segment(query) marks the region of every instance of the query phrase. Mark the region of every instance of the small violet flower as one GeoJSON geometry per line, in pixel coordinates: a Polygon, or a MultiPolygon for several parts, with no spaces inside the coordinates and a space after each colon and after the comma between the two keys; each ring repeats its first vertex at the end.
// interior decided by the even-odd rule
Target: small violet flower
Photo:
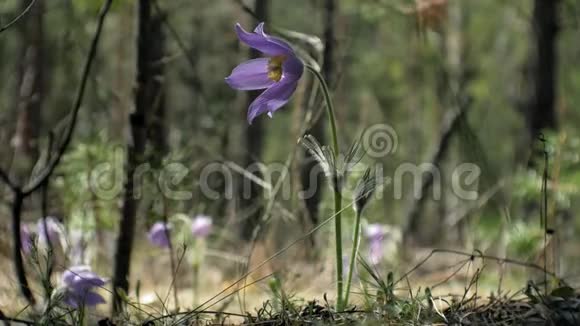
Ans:
{"type": "Polygon", "coordinates": [[[193,219],[191,227],[191,231],[193,235],[194,236],[200,238],[204,238],[208,236],[212,229],[213,224],[212,219],[211,217],[204,215],[198,215],[193,219]]]}
{"type": "Polygon", "coordinates": [[[51,216],[39,219],[37,223],[37,227],[38,243],[42,246],[46,246],[49,242],[53,246],[59,242],[64,248],[66,246],[65,233],[65,229],[62,223],[58,221],[58,219],[51,216]]]}
{"type": "Polygon", "coordinates": [[[148,238],[151,243],[159,247],[168,248],[169,246],[169,239],[167,235],[171,229],[170,225],[163,222],[156,222],[151,228],[148,234],[148,238]]]}
{"type": "Polygon", "coordinates": [[[364,234],[369,242],[369,259],[371,264],[375,265],[379,264],[383,257],[383,243],[385,236],[387,233],[383,225],[379,224],[368,224],[364,230],[364,234]]]}
{"type": "Polygon", "coordinates": [[[104,303],[107,301],[99,294],[93,291],[95,287],[100,287],[105,284],[105,280],[92,271],[90,267],[81,265],[68,268],[62,275],[62,281],[64,289],[64,303],[74,308],[78,308],[82,306],[93,306],[104,303]]]}
{"type": "Polygon", "coordinates": [[[257,90],[266,89],[250,104],[247,116],[247,120],[249,124],[259,115],[266,113],[271,117],[273,113],[288,102],[291,96],[295,91],[299,80],[303,74],[304,66],[302,62],[288,43],[280,39],[264,33],[264,23],[260,23],[252,33],[247,32],[237,23],[235,27],[238,37],[243,43],[263,53],[268,58],[260,58],[249,60],[237,66],[225,80],[230,87],[239,90],[257,90]]]}
{"type": "Polygon", "coordinates": [[[28,254],[32,250],[33,246],[34,237],[34,233],[32,233],[27,225],[22,225],[20,230],[21,242],[21,249],[23,253],[28,254]]]}

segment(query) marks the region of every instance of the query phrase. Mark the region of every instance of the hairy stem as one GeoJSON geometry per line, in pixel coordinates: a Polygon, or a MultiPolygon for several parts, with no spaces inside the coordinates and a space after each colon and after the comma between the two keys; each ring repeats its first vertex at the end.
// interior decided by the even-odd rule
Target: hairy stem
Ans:
{"type": "Polygon", "coordinates": [[[353,237],[353,245],[351,254],[350,258],[349,267],[346,284],[345,288],[344,305],[347,306],[349,297],[353,273],[360,243],[360,231],[361,213],[357,212],[354,226],[353,237]]]}
{"type": "MultiPolygon", "coordinates": [[[[336,265],[337,283],[337,310],[341,311],[344,307],[344,303],[342,299],[343,295],[343,281],[342,258],[342,232],[341,215],[342,199],[340,185],[334,185],[334,198],[335,220],[336,265]]],[[[319,80],[326,104],[326,110],[330,121],[332,141],[333,154],[335,161],[339,151],[335,114],[329,90],[325,80],[321,74],[316,68],[306,65],[307,69],[319,80]]]]}

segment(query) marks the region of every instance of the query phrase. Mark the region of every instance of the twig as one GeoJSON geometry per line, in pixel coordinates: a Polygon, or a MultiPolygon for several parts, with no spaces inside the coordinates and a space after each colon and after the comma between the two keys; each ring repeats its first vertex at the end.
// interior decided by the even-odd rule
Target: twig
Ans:
{"type": "MultiPolygon", "coordinates": [[[[20,236],[22,206],[25,199],[41,187],[47,183],[54,170],[59,163],[67,148],[70,143],[80,108],[82,103],[91,65],[94,60],[105,17],[111,6],[113,0],[107,0],[101,11],[96,32],[92,42],[75,103],[71,116],[69,128],[66,132],[65,138],[55,156],[51,156],[51,160],[38,176],[23,187],[12,182],[6,173],[0,169],[0,177],[11,189],[13,194],[14,200],[12,204],[12,217],[13,247],[14,265],[21,292],[31,305],[35,302],[34,297],[29,287],[27,279],[21,251],[21,234],[20,236]]],[[[48,151],[52,150],[50,145],[48,151]]]]}
{"type": "Polygon", "coordinates": [[[5,31],[11,27],[16,23],[23,17],[27,14],[36,2],[36,0],[31,0],[27,7],[17,16],[11,21],[5,25],[0,28],[0,33],[4,32],[5,31]]]}
{"type": "Polygon", "coordinates": [[[6,172],[2,169],[0,169],[0,180],[4,182],[12,191],[14,191],[18,188],[17,187],[12,181],[6,172]]]}
{"type": "Polygon", "coordinates": [[[40,172],[38,176],[31,180],[27,185],[23,187],[23,194],[26,196],[35,191],[50,177],[61,160],[71,141],[73,133],[75,129],[78,114],[82,105],[86,88],[92,65],[96,56],[98,46],[104,23],[105,18],[112,4],[113,0],[107,0],[103,6],[100,12],[96,31],[92,40],[89,52],[86,60],[76,98],[71,114],[69,127],[65,132],[64,140],[59,147],[55,156],[51,159],[49,164],[40,172]]]}
{"type": "Polygon", "coordinates": [[[423,265],[432,257],[436,254],[446,253],[447,254],[452,254],[474,258],[488,259],[502,263],[506,263],[523,267],[537,270],[545,273],[553,277],[557,276],[553,273],[546,270],[540,266],[532,263],[523,262],[508,258],[503,258],[489,255],[485,255],[478,251],[477,253],[469,253],[456,250],[448,249],[434,249],[424,258],[417,264],[397,280],[395,283],[396,284],[400,282],[407,277],[419,269],[423,265]]]}

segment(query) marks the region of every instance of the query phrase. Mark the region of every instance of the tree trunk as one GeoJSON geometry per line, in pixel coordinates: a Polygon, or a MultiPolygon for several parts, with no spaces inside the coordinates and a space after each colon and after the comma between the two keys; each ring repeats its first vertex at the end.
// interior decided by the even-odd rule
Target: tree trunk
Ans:
{"type": "MultiPolygon", "coordinates": [[[[242,181],[240,194],[241,198],[240,202],[241,216],[244,220],[242,226],[242,238],[247,241],[251,240],[255,229],[258,225],[262,214],[262,188],[248,178],[242,177],[242,181]]],[[[263,121],[263,117],[254,120],[252,125],[244,124],[245,128],[244,132],[245,150],[243,161],[243,166],[248,170],[247,172],[255,175],[259,178],[263,177],[256,165],[260,160],[263,149],[263,136],[264,130],[263,121]]],[[[268,0],[256,0],[254,10],[257,20],[264,22],[268,20],[268,0]]],[[[246,110],[260,93],[259,91],[253,91],[248,93],[248,105],[244,107],[243,113],[245,122],[246,110]]],[[[258,50],[251,49],[249,55],[250,59],[261,57],[261,54],[258,50]]]]}
{"type": "Polygon", "coordinates": [[[13,247],[13,258],[15,270],[21,292],[31,306],[35,304],[35,300],[27,279],[21,249],[22,240],[21,235],[21,218],[24,196],[20,190],[14,191],[14,196],[12,206],[12,217],[13,247]]]}
{"type": "MultiPolygon", "coordinates": [[[[324,185],[324,176],[322,168],[309,152],[305,150],[304,159],[301,169],[301,180],[303,192],[306,195],[304,199],[306,209],[310,219],[315,226],[319,221],[319,208],[323,193],[324,185]]],[[[325,0],[324,13],[324,40],[325,44],[324,48],[323,57],[322,73],[328,85],[332,90],[334,82],[334,63],[335,41],[335,24],[337,5],[336,0],[325,0]]],[[[321,116],[306,133],[315,137],[321,144],[325,144],[325,136],[326,116],[321,116]]],[[[305,103],[309,103],[309,96],[305,96],[305,103]]],[[[317,106],[313,108],[306,108],[307,110],[316,108],[317,106]]]]}
{"type": "Polygon", "coordinates": [[[131,256],[136,225],[136,217],[139,202],[135,196],[134,174],[139,165],[145,162],[145,149],[147,138],[146,128],[148,124],[147,117],[155,103],[159,98],[159,86],[156,74],[156,56],[159,39],[154,38],[154,27],[156,19],[152,12],[152,4],[150,0],[140,0],[138,4],[137,61],[137,87],[135,95],[135,110],[129,117],[131,136],[127,143],[125,174],[124,195],[115,258],[115,263],[113,279],[113,311],[116,315],[123,310],[123,304],[117,291],[121,290],[128,293],[131,256]]]}
{"type": "MultiPolygon", "coordinates": [[[[435,180],[433,172],[424,174],[418,198],[413,195],[406,220],[408,221],[404,233],[404,242],[409,243],[415,241],[421,242],[422,238],[420,226],[423,225],[423,210],[429,191],[433,186],[435,182],[441,182],[442,168],[443,161],[449,149],[453,135],[458,132],[461,128],[470,104],[468,90],[468,84],[471,77],[468,62],[468,50],[467,39],[463,36],[466,28],[466,13],[465,4],[456,3],[452,7],[448,27],[443,39],[442,51],[446,60],[445,66],[442,70],[437,91],[442,107],[449,107],[444,115],[439,136],[430,161],[431,169],[435,169],[439,176],[439,180],[435,180]],[[454,95],[452,90],[457,90],[454,95]]],[[[445,191],[442,186],[440,191],[445,191]]]]}
{"type": "MultiPolygon", "coordinates": [[[[20,52],[20,62],[18,74],[18,92],[16,105],[18,114],[15,133],[12,141],[15,151],[16,175],[20,179],[24,178],[30,171],[38,157],[38,148],[37,139],[39,132],[41,111],[44,98],[44,67],[43,63],[44,53],[44,36],[43,31],[44,1],[37,1],[19,24],[21,45],[20,52]]],[[[25,10],[30,2],[21,0],[21,10],[25,10]]]]}
{"type": "Polygon", "coordinates": [[[160,168],[164,157],[168,153],[169,147],[167,137],[165,74],[164,75],[165,65],[163,61],[165,56],[165,37],[163,33],[163,28],[164,14],[159,13],[152,17],[150,28],[150,39],[153,43],[150,49],[150,63],[149,67],[151,76],[149,83],[148,93],[152,101],[149,108],[148,117],[151,119],[147,121],[148,131],[147,137],[148,141],[151,145],[151,152],[148,160],[154,168],[160,168]]]}
{"type": "MultiPolygon", "coordinates": [[[[557,117],[555,105],[557,80],[556,76],[557,68],[557,51],[558,15],[557,11],[560,0],[535,0],[533,13],[532,24],[534,39],[533,47],[530,53],[529,64],[529,81],[530,89],[528,101],[525,109],[528,131],[529,143],[533,144],[540,134],[545,129],[555,129],[557,126],[557,117]]],[[[541,150],[534,150],[528,162],[528,166],[533,166],[535,160],[542,157],[541,150]]]]}

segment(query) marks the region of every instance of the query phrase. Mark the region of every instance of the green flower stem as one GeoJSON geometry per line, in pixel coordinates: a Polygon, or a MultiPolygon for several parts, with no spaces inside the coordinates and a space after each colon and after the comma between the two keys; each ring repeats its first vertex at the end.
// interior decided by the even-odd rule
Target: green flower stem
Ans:
{"type": "Polygon", "coordinates": [[[349,267],[346,284],[344,300],[344,304],[347,305],[348,303],[353,273],[355,267],[355,263],[360,243],[360,228],[361,216],[360,212],[357,212],[356,215],[353,234],[353,245],[351,254],[350,259],[349,267]]]}
{"type": "MultiPolygon", "coordinates": [[[[343,281],[342,258],[342,235],[341,212],[342,205],[341,201],[342,197],[340,188],[335,185],[334,190],[335,228],[336,263],[337,285],[337,310],[341,311],[344,307],[343,296],[343,281]]],[[[329,89],[324,78],[318,70],[311,66],[306,65],[306,67],[318,80],[321,86],[326,104],[326,108],[331,128],[333,154],[335,161],[339,152],[336,122],[334,111],[329,89]]]]}

